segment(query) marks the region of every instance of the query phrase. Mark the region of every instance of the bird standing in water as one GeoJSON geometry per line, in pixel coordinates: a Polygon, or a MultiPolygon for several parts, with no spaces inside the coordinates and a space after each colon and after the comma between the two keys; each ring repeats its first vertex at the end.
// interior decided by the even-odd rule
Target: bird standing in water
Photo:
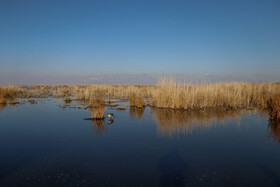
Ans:
{"type": "Polygon", "coordinates": [[[114,115],[112,113],[108,113],[107,115],[109,118],[113,118],[114,115]]]}

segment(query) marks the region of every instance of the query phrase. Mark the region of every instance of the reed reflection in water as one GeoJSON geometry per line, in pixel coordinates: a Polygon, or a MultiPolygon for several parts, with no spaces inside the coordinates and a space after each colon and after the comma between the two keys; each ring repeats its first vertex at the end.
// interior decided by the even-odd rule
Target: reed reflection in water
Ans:
{"type": "Polygon", "coordinates": [[[145,108],[146,107],[130,107],[129,113],[130,111],[130,116],[131,118],[135,118],[137,114],[138,119],[141,120],[144,114],[145,108]]]}
{"type": "Polygon", "coordinates": [[[215,110],[187,111],[179,110],[165,109],[151,108],[152,115],[155,120],[157,124],[157,130],[160,135],[165,136],[170,136],[182,134],[187,135],[196,132],[200,129],[206,129],[215,126],[219,123],[226,123],[230,121],[234,121],[239,127],[240,124],[241,115],[246,115],[248,116],[253,112],[248,110],[231,110],[227,111],[215,110]]]}
{"type": "Polygon", "coordinates": [[[6,108],[7,104],[0,104],[0,110],[4,110],[6,108]]]}
{"type": "Polygon", "coordinates": [[[278,123],[275,121],[270,119],[269,122],[268,128],[270,132],[270,136],[273,137],[280,145],[280,123],[278,123]]]}
{"type": "Polygon", "coordinates": [[[107,131],[107,128],[104,122],[104,120],[92,120],[91,124],[92,128],[92,129],[96,134],[97,135],[102,135],[103,132],[107,131]]]}

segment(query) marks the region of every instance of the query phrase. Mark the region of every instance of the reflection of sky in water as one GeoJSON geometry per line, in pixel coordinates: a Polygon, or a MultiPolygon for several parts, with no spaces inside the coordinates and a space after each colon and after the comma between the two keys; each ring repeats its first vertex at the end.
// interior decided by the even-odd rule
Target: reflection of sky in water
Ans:
{"type": "Polygon", "coordinates": [[[84,185],[109,186],[116,185],[122,186],[126,185],[161,186],[179,185],[204,186],[242,185],[279,186],[280,166],[279,158],[280,154],[280,148],[278,142],[271,138],[267,116],[261,116],[255,112],[230,111],[226,112],[188,112],[160,110],[147,108],[140,110],[128,108],[124,111],[113,110],[109,106],[107,112],[114,113],[114,122],[110,124],[109,119],[97,122],[82,120],[90,116],[89,110],[74,108],[75,102],[62,110],[58,105],[64,105],[62,100],[41,99],[34,106],[28,103],[12,107],[8,105],[4,110],[0,110],[0,168],[0,186],[7,185],[15,186],[20,184],[33,185],[84,185]]]}

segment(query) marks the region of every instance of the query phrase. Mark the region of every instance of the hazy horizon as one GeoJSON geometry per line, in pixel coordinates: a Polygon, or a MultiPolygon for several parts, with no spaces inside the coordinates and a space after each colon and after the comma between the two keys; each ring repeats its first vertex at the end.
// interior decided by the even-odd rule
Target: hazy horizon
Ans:
{"type": "Polygon", "coordinates": [[[279,69],[280,49],[280,2],[276,0],[265,1],[261,0],[209,1],[205,0],[195,1],[130,1],[126,0],[120,1],[79,1],[71,0],[65,1],[45,0],[13,0],[0,2],[0,84],[102,84],[155,84],[160,76],[169,76],[188,81],[218,82],[223,81],[244,81],[255,82],[280,81],[279,69]]]}

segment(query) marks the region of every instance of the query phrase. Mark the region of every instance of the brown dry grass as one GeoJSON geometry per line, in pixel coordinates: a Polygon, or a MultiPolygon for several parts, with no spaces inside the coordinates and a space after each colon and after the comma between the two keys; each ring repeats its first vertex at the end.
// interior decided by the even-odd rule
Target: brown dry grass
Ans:
{"type": "Polygon", "coordinates": [[[0,97],[0,104],[6,104],[7,103],[7,99],[1,96],[0,97]]]}
{"type": "Polygon", "coordinates": [[[105,105],[101,105],[97,107],[94,107],[90,108],[91,116],[93,119],[104,119],[105,117],[106,107],[105,105]]]}
{"type": "Polygon", "coordinates": [[[130,107],[135,107],[136,105],[136,96],[135,92],[132,92],[130,95],[129,101],[130,105],[130,107]]]}
{"type": "Polygon", "coordinates": [[[68,97],[64,98],[64,103],[66,104],[70,104],[72,101],[72,99],[68,97]]]}
{"type": "Polygon", "coordinates": [[[245,83],[239,82],[225,83],[203,84],[183,84],[177,83],[171,79],[163,79],[158,83],[158,87],[152,95],[151,101],[152,105],[162,108],[183,109],[191,109],[214,108],[220,107],[235,108],[240,108],[253,107],[260,106],[266,108],[267,106],[267,102],[269,98],[269,94],[280,93],[280,85],[275,83],[245,83]]]}
{"type": "Polygon", "coordinates": [[[105,113],[107,108],[106,107],[104,98],[101,96],[97,97],[92,97],[90,100],[90,105],[91,109],[90,107],[91,117],[94,119],[104,119],[105,117],[105,113]]]}
{"type": "Polygon", "coordinates": [[[230,82],[207,84],[201,84],[181,83],[169,78],[163,78],[165,79],[160,79],[157,85],[74,85],[66,86],[68,85],[42,86],[41,85],[28,87],[26,86],[22,87],[12,86],[0,87],[0,98],[8,98],[1,96],[1,92],[7,89],[10,91],[5,91],[5,95],[16,95],[16,97],[41,97],[51,95],[50,89],[54,97],[73,97],[77,99],[89,101],[93,97],[101,96],[109,100],[115,98],[128,99],[131,106],[144,107],[144,100],[148,100],[150,105],[161,108],[180,109],[194,109],[217,108],[221,107],[228,108],[241,108],[258,107],[267,108],[267,105],[270,95],[280,93],[280,83],[256,83],[234,82],[230,82]]]}
{"type": "Polygon", "coordinates": [[[139,95],[136,99],[135,103],[137,108],[143,108],[145,103],[144,102],[144,98],[140,96],[139,95]]]}

